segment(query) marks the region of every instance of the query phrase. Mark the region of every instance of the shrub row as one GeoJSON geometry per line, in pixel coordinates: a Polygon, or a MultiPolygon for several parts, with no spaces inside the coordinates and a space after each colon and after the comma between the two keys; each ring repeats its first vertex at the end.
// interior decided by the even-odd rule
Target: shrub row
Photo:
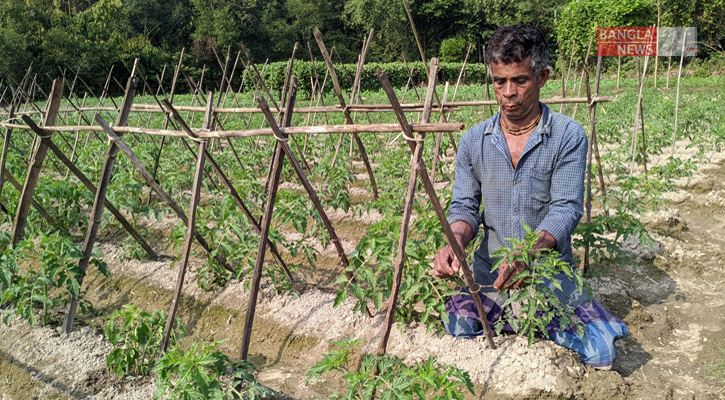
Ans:
{"type": "MultiPolygon", "coordinates": [[[[365,65],[361,78],[361,87],[362,91],[371,90],[375,91],[380,89],[381,85],[377,77],[377,70],[385,71],[394,87],[404,87],[408,82],[409,76],[408,72],[409,68],[413,69],[412,74],[413,84],[428,81],[422,61],[408,63],[408,69],[404,63],[369,63],[365,65]]],[[[309,93],[311,89],[311,77],[317,72],[321,83],[325,79],[326,65],[321,60],[314,63],[307,61],[295,61],[293,67],[293,74],[298,80],[298,90],[309,93]]],[[[262,74],[264,81],[279,95],[284,84],[287,62],[275,62],[267,65],[262,74]]],[[[357,64],[336,64],[335,68],[338,79],[343,90],[348,91],[352,89],[357,64]]],[[[454,84],[457,80],[463,64],[459,62],[441,62],[438,74],[439,83],[448,81],[454,84]]],[[[485,78],[485,64],[475,64],[467,63],[462,82],[469,84],[483,83],[485,78]]],[[[332,90],[332,84],[329,77],[324,90],[332,90]]],[[[252,85],[245,84],[245,89],[252,89],[252,85]]],[[[262,73],[262,66],[257,65],[257,69],[262,73]]]]}

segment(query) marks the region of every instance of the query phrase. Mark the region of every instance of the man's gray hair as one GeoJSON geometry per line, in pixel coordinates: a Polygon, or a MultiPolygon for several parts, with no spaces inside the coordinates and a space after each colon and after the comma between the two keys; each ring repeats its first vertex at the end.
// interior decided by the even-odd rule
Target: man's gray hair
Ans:
{"type": "Polygon", "coordinates": [[[505,64],[518,63],[531,56],[532,61],[532,69],[537,76],[547,65],[548,61],[548,47],[543,33],[536,26],[525,24],[520,25],[503,26],[498,29],[490,40],[486,50],[486,61],[489,66],[493,63],[501,63],[505,64]]]}

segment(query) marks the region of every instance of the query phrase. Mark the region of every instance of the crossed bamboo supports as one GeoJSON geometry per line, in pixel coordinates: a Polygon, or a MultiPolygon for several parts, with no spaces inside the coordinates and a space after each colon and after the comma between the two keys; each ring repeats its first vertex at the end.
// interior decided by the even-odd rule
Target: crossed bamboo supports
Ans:
{"type": "MultiPolygon", "coordinates": [[[[347,105],[338,84],[335,90],[341,106],[317,108],[317,112],[344,112],[346,125],[315,127],[290,127],[292,115],[302,109],[295,109],[297,79],[292,76],[281,111],[282,123],[278,125],[265,99],[258,96],[259,112],[263,113],[269,128],[241,131],[225,131],[217,114],[240,112],[240,108],[226,110],[218,98],[215,107],[212,94],[194,96],[205,104],[205,116],[202,130],[192,130],[178,111],[199,111],[200,107],[174,107],[169,100],[157,101],[158,106],[132,105],[138,78],[129,79],[116,123],[112,128],[97,114],[95,120],[99,126],[83,127],[54,127],[60,111],[62,82],[54,84],[43,126],[39,128],[26,114],[22,118],[26,126],[7,122],[3,161],[9,144],[11,128],[31,129],[40,141],[33,155],[18,210],[25,206],[25,216],[15,221],[12,238],[22,237],[28,207],[33,204],[32,196],[45,155],[49,149],[90,190],[96,193],[89,227],[83,247],[85,270],[94,244],[104,204],[120,220],[124,217],[112,211],[113,207],[105,197],[116,156],[119,150],[129,158],[154,192],[171,207],[187,227],[175,289],[160,351],[165,350],[181,297],[193,239],[199,242],[206,251],[211,252],[209,245],[194,227],[205,163],[209,163],[260,236],[260,242],[252,278],[252,285],[240,352],[241,359],[247,359],[266,247],[294,285],[294,280],[274,244],[268,237],[284,157],[289,160],[326,226],[345,270],[349,263],[339,239],[316,194],[288,143],[291,134],[351,133],[359,138],[359,133],[403,131],[413,156],[399,244],[395,264],[394,287],[390,298],[378,352],[385,353],[391,329],[401,280],[405,249],[417,179],[421,180],[450,245],[461,263],[461,268],[480,314],[489,347],[495,348],[477,289],[464,252],[455,240],[422,158],[425,132],[439,132],[436,148],[440,145],[440,133],[462,130],[462,124],[450,123],[429,124],[429,119],[433,111],[443,113],[475,102],[446,102],[445,94],[439,105],[435,106],[438,61],[432,58],[425,103],[412,105],[400,105],[386,74],[379,72],[378,76],[391,105],[347,105]],[[209,150],[209,139],[272,135],[276,138],[267,203],[261,222],[253,216],[209,150]],[[192,140],[197,145],[195,174],[188,214],[165,192],[124,141],[123,134],[128,132],[162,135],[180,137],[192,140]],[[103,131],[110,140],[101,179],[95,187],[52,141],[52,133],[72,130],[103,131]],[[131,111],[166,113],[165,125],[175,122],[175,130],[154,130],[125,126],[131,111]],[[398,124],[355,124],[350,113],[356,111],[394,111],[398,124]],[[406,120],[405,112],[422,111],[422,123],[411,124],[406,120]],[[214,130],[215,122],[220,130],[214,130]]],[[[592,152],[599,158],[593,119],[596,103],[610,99],[597,97],[599,78],[593,96],[587,86],[587,98],[592,124],[587,192],[591,198],[591,164],[592,152]]],[[[68,333],[72,328],[76,299],[71,298],[63,329],[68,333]]],[[[229,271],[236,271],[218,254],[217,262],[229,271]]],[[[570,98],[549,102],[576,103],[583,99],[570,98]]],[[[200,86],[189,80],[196,93],[200,93],[200,86]]],[[[327,75],[335,76],[329,61],[327,75]]],[[[82,112],[84,108],[75,106],[73,112],[82,112]]],[[[3,171],[8,180],[14,181],[8,172],[3,171]]],[[[588,199],[587,210],[590,216],[591,203],[588,199]]],[[[600,183],[605,191],[599,167],[600,183]]],[[[149,255],[155,255],[149,245],[149,255]]],[[[441,122],[449,119],[441,115],[441,122]]]]}
{"type": "MultiPolygon", "coordinates": [[[[380,342],[377,351],[379,355],[386,352],[388,342],[394,318],[397,299],[402,278],[406,243],[418,174],[432,206],[442,226],[447,240],[459,261],[465,280],[471,291],[484,331],[488,346],[492,349],[496,348],[481,299],[478,293],[478,286],[468,265],[465,250],[460,247],[447,220],[444,210],[437,196],[422,157],[423,150],[424,134],[415,136],[399,103],[392,86],[387,76],[383,71],[378,71],[378,77],[387,95],[410,147],[413,156],[409,181],[401,226],[401,232],[394,267],[394,277],[393,286],[389,300],[385,323],[382,329],[380,342]]],[[[429,80],[422,120],[425,122],[429,119],[437,81],[438,59],[432,57],[430,67],[429,80]]]]}

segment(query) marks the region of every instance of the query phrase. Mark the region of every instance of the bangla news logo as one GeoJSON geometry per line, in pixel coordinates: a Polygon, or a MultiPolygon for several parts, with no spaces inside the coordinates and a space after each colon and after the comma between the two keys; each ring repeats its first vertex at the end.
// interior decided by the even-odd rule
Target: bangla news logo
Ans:
{"type": "Polygon", "coordinates": [[[597,56],[695,56],[697,52],[697,33],[695,27],[597,27],[597,56]]]}

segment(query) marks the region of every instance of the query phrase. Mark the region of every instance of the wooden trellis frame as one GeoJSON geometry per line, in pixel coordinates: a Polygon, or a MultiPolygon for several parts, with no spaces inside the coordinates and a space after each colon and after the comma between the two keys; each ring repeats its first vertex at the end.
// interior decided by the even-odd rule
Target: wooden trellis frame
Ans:
{"type": "MultiPolygon", "coordinates": [[[[436,150],[440,147],[441,134],[462,131],[463,124],[447,122],[451,112],[467,107],[482,107],[496,105],[495,101],[454,101],[446,102],[446,96],[435,102],[438,59],[431,59],[428,86],[425,101],[420,103],[400,104],[384,72],[377,74],[391,104],[355,104],[355,89],[349,105],[344,98],[329,55],[323,50],[329,76],[340,104],[336,106],[312,106],[313,94],[308,107],[295,107],[297,79],[289,74],[289,83],[281,110],[277,105],[244,48],[228,75],[230,56],[229,49],[225,62],[218,61],[224,72],[215,104],[211,91],[206,97],[201,94],[201,86],[183,71],[183,50],[175,70],[171,89],[164,100],[158,100],[159,91],[165,94],[161,80],[154,96],[155,105],[132,104],[139,78],[129,78],[122,105],[103,106],[111,79],[110,72],[97,106],[87,107],[70,101],[79,98],[71,92],[64,97],[71,107],[61,108],[63,82],[54,82],[47,109],[27,109],[33,104],[28,93],[22,113],[16,111],[23,92],[19,89],[8,113],[9,120],[0,124],[6,131],[0,168],[7,179],[19,186],[4,168],[12,130],[32,130],[40,139],[27,175],[37,181],[45,156],[38,149],[50,150],[87,187],[96,193],[92,215],[83,249],[86,266],[94,243],[103,203],[109,209],[113,206],[104,198],[116,154],[120,151],[128,157],[154,193],[167,203],[186,226],[182,257],[160,352],[164,352],[181,296],[192,240],[198,241],[208,253],[212,250],[194,227],[205,163],[209,163],[220,181],[225,186],[260,237],[239,358],[247,358],[264,258],[268,246],[276,262],[283,268],[288,279],[294,281],[279,252],[268,237],[276,192],[279,184],[279,174],[284,158],[289,160],[332,238],[343,270],[349,263],[333,226],[297,158],[287,142],[290,136],[304,135],[306,139],[314,135],[352,134],[364,159],[368,158],[359,135],[380,132],[404,132],[412,153],[411,171],[395,267],[395,280],[377,353],[385,353],[393,319],[398,288],[401,280],[405,245],[417,178],[422,183],[450,244],[461,263],[461,269],[469,285],[473,285],[473,276],[465,261],[465,253],[455,240],[422,158],[424,133],[437,133],[436,150]],[[269,193],[261,222],[255,218],[209,150],[209,139],[224,139],[231,151],[235,151],[230,138],[254,138],[271,135],[277,139],[270,169],[269,193]],[[193,140],[197,143],[196,162],[190,207],[187,214],[159,185],[156,174],[166,136],[193,140]],[[104,132],[109,139],[106,161],[111,168],[105,168],[98,186],[94,186],[72,162],[80,131],[93,133],[104,132]],[[278,126],[265,98],[257,97],[259,108],[241,107],[234,94],[234,107],[225,107],[226,97],[232,85],[232,78],[239,59],[244,66],[243,79],[248,75],[256,87],[262,87],[283,118],[278,126]],[[147,137],[162,136],[153,167],[147,170],[124,139],[125,133],[147,137]],[[345,117],[345,125],[300,126],[290,127],[291,118],[294,113],[310,116],[319,113],[342,113],[345,117]],[[269,127],[254,129],[234,130],[224,130],[224,123],[229,115],[251,115],[262,112],[269,127]],[[173,100],[179,75],[184,75],[197,101],[205,106],[173,106],[173,100]],[[165,113],[163,129],[126,126],[130,112],[139,113],[138,126],[144,114],[165,113]],[[353,114],[359,112],[386,112],[395,114],[397,123],[383,124],[356,124],[353,114]],[[53,132],[74,132],[76,136],[69,159],[53,142],[53,132]],[[192,129],[178,112],[204,113],[203,130],[192,129]],[[77,112],[87,125],[56,125],[57,117],[77,112]],[[113,128],[98,113],[95,118],[96,125],[91,126],[84,112],[117,114],[113,128]],[[408,123],[405,112],[422,112],[421,123],[408,123]],[[40,114],[45,121],[39,128],[29,116],[40,114]],[[427,122],[433,112],[441,113],[440,123],[427,122]],[[15,113],[21,116],[25,124],[14,122],[15,113]]],[[[570,104],[585,103],[589,107],[591,123],[590,155],[588,160],[587,205],[588,217],[591,209],[591,178],[592,148],[599,164],[599,157],[594,124],[596,103],[610,101],[609,97],[598,97],[599,73],[597,73],[597,87],[592,95],[587,85],[587,97],[547,99],[541,101],[548,104],[570,104]]],[[[26,219],[34,188],[27,178],[21,197],[26,219]]],[[[76,298],[72,299],[64,324],[64,332],[71,332],[76,298]]],[[[313,82],[319,103],[324,86],[316,75],[313,82]]],[[[487,323],[484,319],[488,346],[495,348],[487,323]]],[[[35,87],[29,70],[21,83],[35,87]]],[[[23,227],[15,223],[13,237],[22,237],[23,227]]],[[[230,271],[236,270],[222,258],[216,260],[230,271]]],[[[364,63],[364,51],[361,55],[356,81],[364,63]]],[[[316,38],[322,51],[325,45],[317,31],[316,38]]],[[[368,159],[366,164],[372,184],[374,178],[368,159]]],[[[372,37],[372,32],[362,47],[367,48],[372,37]]],[[[483,309],[478,296],[474,296],[479,309],[483,309]]],[[[600,167],[600,185],[605,189],[600,167]]],[[[374,197],[378,188],[373,183],[374,197]]],[[[304,153],[297,147],[301,159],[304,153]]],[[[238,165],[244,167],[237,156],[238,165]]]]}

